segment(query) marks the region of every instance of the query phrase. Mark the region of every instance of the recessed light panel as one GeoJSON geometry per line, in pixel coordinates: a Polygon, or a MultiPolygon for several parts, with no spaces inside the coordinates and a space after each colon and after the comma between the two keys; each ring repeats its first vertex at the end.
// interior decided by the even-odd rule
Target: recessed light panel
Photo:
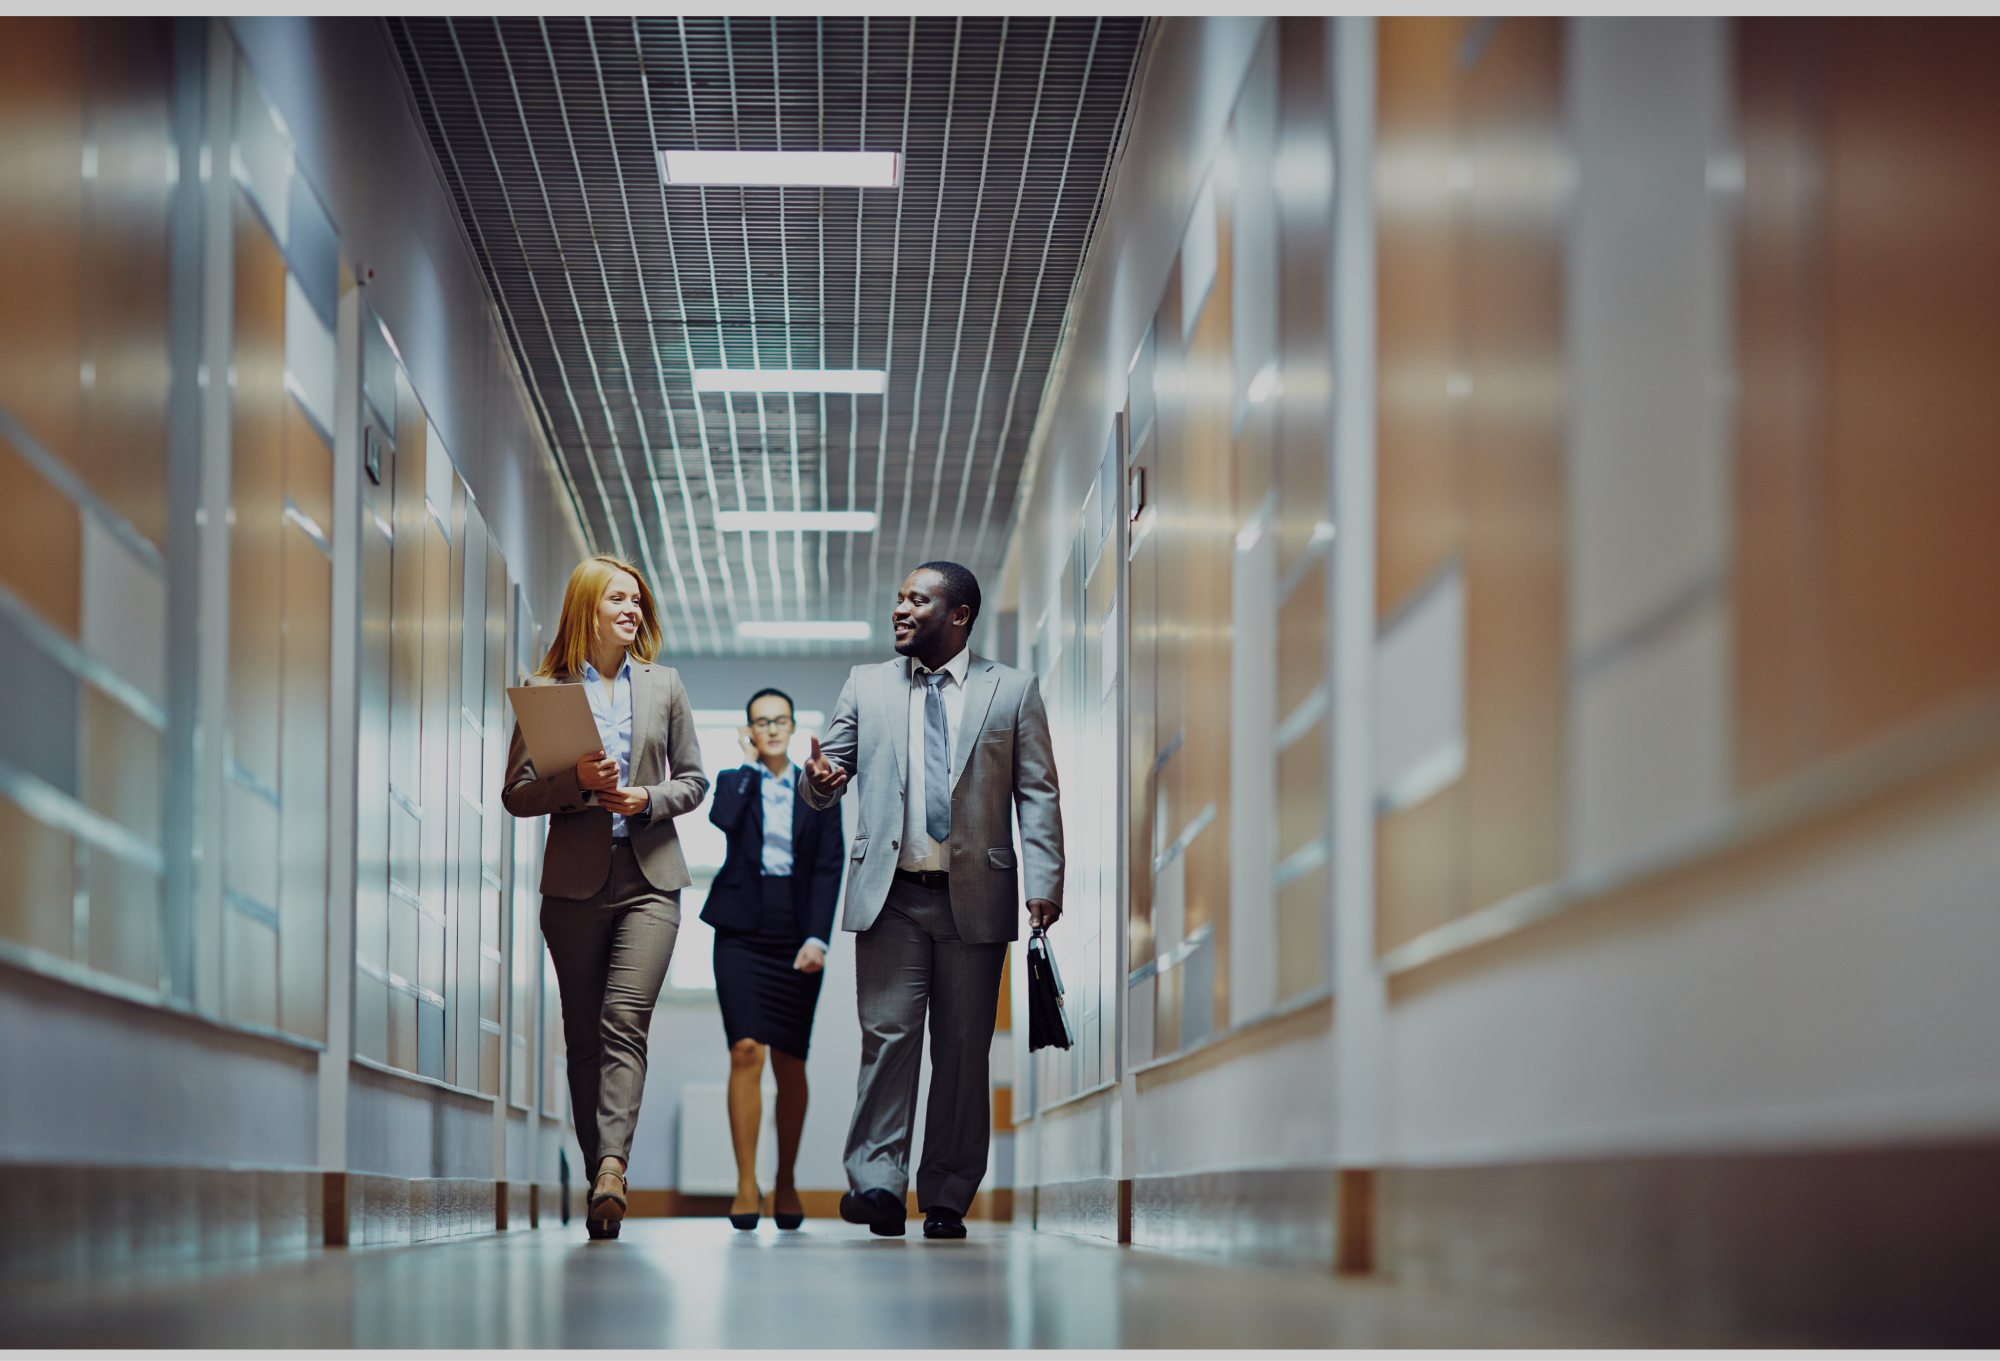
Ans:
{"type": "Polygon", "coordinates": [[[900,153],[893,152],[669,150],[660,151],[663,178],[671,185],[895,188],[900,182],[900,153]]]}
{"type": "Polygon", "coordinates": [[[779,531],[872,532],[877,526],[877,513],[870,511],[718,511],[715,517],[717,529],[724,531],[779,531]]]}
{"type": "Polygon", "coordinates": [[[693,386],[696,393],[729,393],[881,394],[886,388],[886,372],[881,370],[840,370],[696,368],[693,373],[693,386]]]}
{"type": "Polygon", "coordinates": [[[737,623],[735,631],[739,640],[776,641],[840,641],[867,642],[872,636],[872,626],[869,621],[745,621],[737,623]]]}

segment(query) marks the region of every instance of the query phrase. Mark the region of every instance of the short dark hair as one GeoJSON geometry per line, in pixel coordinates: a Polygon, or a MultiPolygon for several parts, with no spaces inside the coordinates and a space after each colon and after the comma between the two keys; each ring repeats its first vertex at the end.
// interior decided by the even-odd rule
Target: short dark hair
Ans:
{"type": "Polygon", "coordinates": [[[961,605],[970,606],[969,625],[976,622],[981,606],[981,591],[977,579],[970,570],[958,563],[947,561],[931,561],[920,564],[914,571],[930,570],[938,573],[945,581],[945,593],[950,608],[954,610],[961,605]]]}
{"type": "Polygon", "coordinates": [[[746,723],[751,721],[750,709],[759,699],[769,696],[774,696],[784,699],[788,707],[788,715],[796,719],[795,706],[790,696],[781,690],[774,687],[767,687],[758,691],[747,700],[745,705],[746,723]]]}

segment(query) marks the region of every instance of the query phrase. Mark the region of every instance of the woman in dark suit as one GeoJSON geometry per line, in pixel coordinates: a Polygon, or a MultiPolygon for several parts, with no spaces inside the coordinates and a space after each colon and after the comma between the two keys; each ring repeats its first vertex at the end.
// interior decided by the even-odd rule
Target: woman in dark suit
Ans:
{"type": "Polygon", "coordinates": [[[747,726],[739,731],[747,764],[718,775],[709,819],[728,836],[726,861],[714,880],[701,915],[715,930],[714,973],[732,1061],[727,1098],[739,1184],[729,1217],[738,1229],[755,1229],[762,1203],[755,1170],[757,1137],[762,1115],[760,1085],[767,1047],[775,1074],[778,1159],[771,1211],[779,1229],[797,1229],[804,1215],[793,1177],[808,1096],[805,1061],[841,879],[844,849],[840,809],[815,810],[799,795],[799,771],[785,755],[796,725],[792,702],[782,691],[765,688],[746,704],[747,726]]]}

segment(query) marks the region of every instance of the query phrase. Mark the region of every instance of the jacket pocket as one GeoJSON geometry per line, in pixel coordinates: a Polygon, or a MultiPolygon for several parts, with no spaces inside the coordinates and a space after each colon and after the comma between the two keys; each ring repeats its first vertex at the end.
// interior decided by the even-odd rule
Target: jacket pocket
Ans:
{"type": "Polygon", "coordinates": [[[1016,866],[1016,859],[1014,851],[1011,847],[989,848],[988,856],[990,868],[1005,870],[1013,870],[1016,866]]]}
{"type": "Polygon", "coordinates": [[[857,836],[853,841],[850,852],[850,858],[855,861],[860,861],[864,858],[868,844],[868,836],[857,836]]]}

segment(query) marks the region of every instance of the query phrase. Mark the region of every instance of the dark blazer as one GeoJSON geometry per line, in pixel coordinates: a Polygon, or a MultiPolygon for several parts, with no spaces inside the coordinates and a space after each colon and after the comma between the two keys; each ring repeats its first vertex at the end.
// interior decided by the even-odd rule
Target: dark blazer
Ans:
{"type": "MultiPolygon", "coordinates": [[[[728,847],[724,865],[712,884],[701,915],[703,921],[716,928],[756,931],[762,916],[763,803],[760,784],[763,767],[746,765],[717,773],[709,820],[727,834],[728,847]]],[[[816,938],[829,943],[844,863],[844,839],[839,805],[827,810],[815,809],[803,799],[804,771],[797,771],[792,804],[792,895],[800,938],[816,938]]]]}

